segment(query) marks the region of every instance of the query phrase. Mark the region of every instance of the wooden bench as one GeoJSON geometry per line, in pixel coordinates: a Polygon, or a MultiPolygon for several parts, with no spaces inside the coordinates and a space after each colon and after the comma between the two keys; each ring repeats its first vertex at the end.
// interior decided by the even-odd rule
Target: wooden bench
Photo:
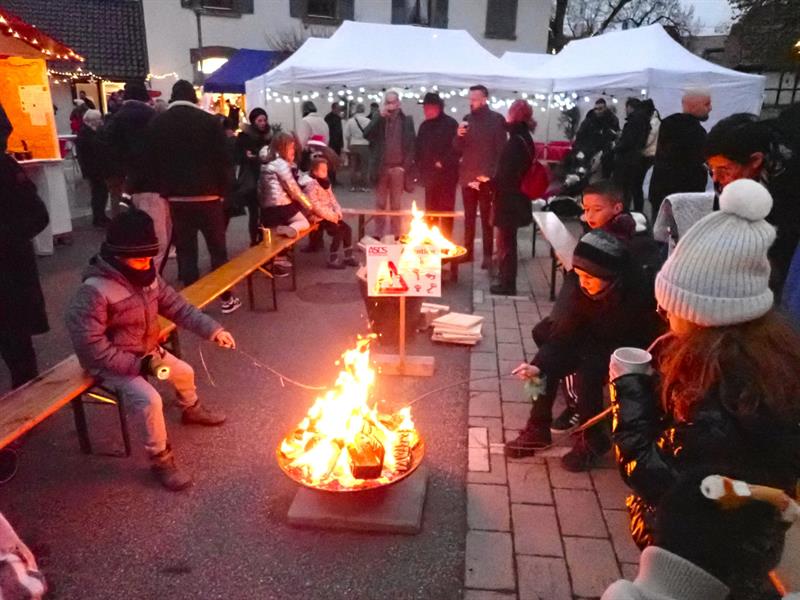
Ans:
{"type": "MultiPolygon", "coordinates": [[[[97,382],[79,364],[77,357],[73,354],[22,386],[0,397],[0,448],[4,447],[29,431],[67,404],[72,406],[81,450],[87,454],[92,452],[83,403],[97,401],[114,404],[118,407],[126,456],[131,453],[123,404],[103,390],[93,390],[97,382]]],[[[188,302],[199,308],[203,308],[246,278],[250,308],[254,309],[254,298],[252,278],[256,273],[263,273],[272,280],[273,310],[277,310],[277,298],[274,278],[267,265],[285,250],[292,251],[297,242],[317,227],[313,226],[295,238],[278,237],[273,233],[271,243],[252,247],[184,289],[180,292],[188,302]]],[[[180,351],[175,324],[162,318],[160,322],[162,340],[171,337],[172,351],[179,355],[180,351]]],[[[292,275],[292,289],[296,289],[296,263],[292,275]]]]}
{"type": "MultiPolygon", "coordinates": [[[[534,228],[538,228],[550,245],[551,265],[550,288],[550,301],[555,300],[556,290],[555,292],[557,270],[559,262],[567,272],[572,269],[572,255],[578,241],[568,230],[558,216],[551,212],[533,212],[534,228]]],[[[535,238],[534,240],[534,253],[535,251],[535,238]]]]}
{"type": "MultiPolygon", "coordinates": [[[[366,222],[378,216],[385,216],[389,217],[394,216],[412,216],[411,210],[383,210],[371,208],[351,208],[342,208],[343,215],[348,216],[358,216],[358,227],[357,232],[359,240],[364,237],[366,222]]],[[[440,218],[463,218],[464,214],[463,211],[424,211],[425,217],[440,218]]]]}

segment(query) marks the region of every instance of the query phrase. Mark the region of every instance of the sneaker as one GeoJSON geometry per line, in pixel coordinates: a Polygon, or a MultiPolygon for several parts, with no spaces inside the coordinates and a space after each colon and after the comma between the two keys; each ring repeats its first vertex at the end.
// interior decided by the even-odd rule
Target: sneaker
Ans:
{"type": "Polygon", "coordinates": [[[596,465],[601,457],[609,451],[611,444],[607,436],[603,435],[598,435],[592,436],[594,441],[592,442],[587,441],[587,435],[583,434],[577,439],[571,451],[562,457],[561,462],[563,468],[568,471],[573,472],[579,472],[588,471],[596,465]]]}
{"type": "Polygon", "coordinates": [[[275,263],[271,271],[273,277],[279,278],[283,278],[288,277],[291,273],[291,269],[284,266],[278,263],[275,263]]]}
{"type": "Polygon", "coordinates": [[[346,268],[344,262],[338,257],[334,259],[333,258],[328,260],[327,265],[326,263],[327,268],[337,270],[342,270],[346,268]]]}
{"type": "Polygon", "coordinates": [[[276,227],[275,231],[277,235],[285,236],[286,237],[293,238],[297,237],[298,233],[295,229],[289,226],[281,225],[276,227]]]}
{"type": "Polygon", "coordinates": [[[174,455],[169,447],[162,452],[151,457],[151,470],[158,481],[166,488],[171,491],[180,491],[188,487],[192,484],[192,479],[190,475],[178,467],[175,463],[174,455]]]}
{"type": "Polygon", "coordinates": [[[558,433],[565,433],[573,430],[579,423],[579,415],[573,408],[568,406],[563,410],[559,416],[554,419],[550,427],[551,432],[558,433]]]}
{"type": "Polygon", "coordinates": [[[221,425],[225,422],[226,418],[224,414],[206,409],[203,405],[198,402],[196,404],[183,410],[182,417],[183,424],[194,424],[206,426],[217,426],[221,425]]]}
{"type": "Polygon", "coordinates": [[[18,464],[18,459],[17,452],[10,448],[5,448],[0,451],[0,484],[4,484],[10,481],[14,477],[17,472],[18,464]]]}
{"type": "Polygon", "coordinates": [[[224,314],[229,314],[234,312],[240,308],[242,304],[240,299],[236,296],[232,296],[227,300],[222,301],[221,306],[221,312],[224,314]]]}
{"type": "Polygon", "coordinates": [[[525,429],[521,431],[517,438],[510,442],[506,443],[504,449],[505,455],[509,458],[521,458],[534,455],[536,451],[545,449],[552,445],[552,438],[548,427],[539,425],[533,426],[528,425],[525,429]]]}

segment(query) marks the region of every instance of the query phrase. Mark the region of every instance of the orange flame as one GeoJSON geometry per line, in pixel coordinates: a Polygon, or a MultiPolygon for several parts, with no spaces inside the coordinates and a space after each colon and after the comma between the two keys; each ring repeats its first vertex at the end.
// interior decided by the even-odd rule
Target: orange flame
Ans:
{"type": "Polygon", "coordinates": [[[412,219],[409,231],[402,239],[402,243],[413,246],[428,245],[432,245],[438,247],[443,257],[456,252],[457,246],[445,237],[441,232],[437,226],[429,226],[424,219],[424,212],[417,209],[415,200],[412,204],[412,219]]]}
{"type": "Polygon", "coordinates": [[[287,461],[286,470],[309,486],[332,490],[361,487],[365,480],[355,476],[351,467],[351,451],[366,438],[383,447],[383,462],[379,477],[374,478],[376,483],[389,483],[400,473],[408,469],[402,446],[407,446],[409,451],[420,441],[411,416],[410,407],[406,407],[392,415],[382,415],[368,402],[370,390],[375,380],[375,373],[369,363],[369,345],[373,336],[359,339],[355,348],[348,350],[342,355],[343,369],[339,374],[333,389],[318,397],[296,429],[283,440],[279,451],[287,461]]]}

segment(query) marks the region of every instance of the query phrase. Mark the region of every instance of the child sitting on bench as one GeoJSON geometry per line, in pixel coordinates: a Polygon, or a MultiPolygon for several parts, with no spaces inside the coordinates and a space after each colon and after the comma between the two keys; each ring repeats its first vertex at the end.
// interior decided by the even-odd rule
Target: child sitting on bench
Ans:
{"type": "Polygon", "coordinates": [[[160,251],[152,219],[142,210],[131,209],[120,214],[108,225],[106,241],[101,246],[100,253],[92,258],[66,314],[66,324],[80,364],[105,387],[119,395],[144,417],[146,436],[145,448],[149,455],[154,475],[163,486],[173,491],[184,489],[192,483],[191,477],[177,467],[168,441],[160,393],[146,380],[148,376],[167,377],[176,390],[183,423],[210,426],[220,425],[226,420],[223,414],[209,410],[198,401],[193,368],[159,346],[160,325],[158,316],[162,316],[223,348],[235,348],[234,338],[220,324],[190,304],[158,275],[152,260],[160,251]]]}
{"type": "Polygon", "coordinates": [[[290,237],[297,237],[300,231],[307,229],[310,225],[302,211],[312,212],[312,204],[298,184],[298,172],[295,164],[296,148],[296,138],[290,133],[279,133],[273,140],[269,148],[263,147],[259,154],[262,164],[258,186],[258,193],[260,201],[262,226],[269,228],[276,228],[276,233],[290,237]]]}
{"type": "Polygon", "coordinates": [[[316,157],[311,160],[309,175],[302,178],[301,182],[308,197],[311,202],[313,214],[320,223],[321,231],[327,232],[332,238],[330,248],[330,256],[326,267],[333,269],[344,269],[346,265],[351,266],[358,266],[358,261],[353,257],[352,240],[352,229],[343,219],[341,208],[335,197],[328,175],[329,166],[327,160],[322,157],[316,157]],[[343,245],[344,261],[339,256],[339,245],[343,245]]]}

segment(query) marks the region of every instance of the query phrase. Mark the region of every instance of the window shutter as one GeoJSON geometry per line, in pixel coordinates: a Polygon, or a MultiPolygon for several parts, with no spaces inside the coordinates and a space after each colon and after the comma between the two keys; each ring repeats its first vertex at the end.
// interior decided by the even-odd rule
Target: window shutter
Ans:
{"type": "Polygon", "coordinates": [[[301,19],[305,18],[307,10],[307,4],[306,0],[290,0],[290,17],[301,19]]]}
{"type": "Polygon", "coordinates": [[[517,18],[518,0],[488,0],[487,5],[486,27],[485,34],[485,38],[504,39],[512,40],[516,39],[516,24],[517,18]]]}
{"type": "Polygon", "coordinates": [[[338,18],[341,20],[351,20],[351,21],[355,19],[354,10],[354,6],[355,0],[338,0],[338,18]]]}
{"type": "Polygon", "coordinates": [[[245,14],[254,14],[254,0],[239,0],[238,3],[239,4],[238,8],[240,13],[245,14]]]}

